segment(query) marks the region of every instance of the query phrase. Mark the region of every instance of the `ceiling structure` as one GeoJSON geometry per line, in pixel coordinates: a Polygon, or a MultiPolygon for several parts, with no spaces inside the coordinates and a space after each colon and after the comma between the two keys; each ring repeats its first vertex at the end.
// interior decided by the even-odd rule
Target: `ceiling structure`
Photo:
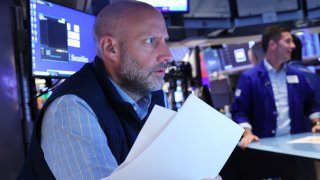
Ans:
{"type": "MultiPolygon", "coordinates": [[[[267,25],[272,24],[285,24],[294,29],[320,26],[320,0],[261,0],[257,1],[251,0],[189,0],[190,6],[190,10],[188,14],[174,13],[176,14],[163,14],[166,21],[171,42],[175,42],[185,40],[191,38],[209,38],[207,39],[241,36],[246,36],[260,34],[267,25]]],[[[96,15],[103,7],[118,0],[47,0],[49,1],[61,4],[73,8],[91,13],[96,15]]]]}

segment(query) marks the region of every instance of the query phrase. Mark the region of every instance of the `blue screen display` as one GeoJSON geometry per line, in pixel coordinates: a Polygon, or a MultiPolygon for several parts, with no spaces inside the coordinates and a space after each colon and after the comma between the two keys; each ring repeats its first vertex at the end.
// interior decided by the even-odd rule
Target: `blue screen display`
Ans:
{"type": "Polygon", "coordinates": [[[138,0],[149,4],[155,7],[161,12],[178,12],[185,13],[189,12],[189,0],[138,0]]]}
{"type": "Polygon", "coordinates": [[[226,71],[230,70],[234,70],[241,69],[247,66],[247,65],[251,65],[251,63],[248,57],[247,53],[249,49],[249,45],[248,43],[244,43],[242,44],[223,44],[221,49],[220,50],[221,59],[223,68],[226,71]]]}
{"type": "Polygon", "coordinates": [[[79,70],[84,64],[93,60],[95,56],[95,47],[93,37],[93,25],[95,18],[95,16],[79,11],[55,4],[50,2],[37,0],[30,0],[29,8],[28,8],[30,27],[30,35],[32,66],[32,70],[33,76],[67,77],[79,70]]]}
{"type": "Polygon", "coordinates": [[[300,31],[296,33],[297,37],[301,40],[302,46],[302,55],[304,59],[315,57],[316,57],[320,56],[320,43],[319,34],[317,33],[311,33],[306,30],[307,31],[300,31]]]}
{"type": "Polygon", "coordinates": [[[220,62],[220,57],[218,49],[214,49],[210,47],[209,47],[202,49],[202,52],[206,67],[208,73],[211,74],[217,71],[222,71],[221,60],[220,62]]]}

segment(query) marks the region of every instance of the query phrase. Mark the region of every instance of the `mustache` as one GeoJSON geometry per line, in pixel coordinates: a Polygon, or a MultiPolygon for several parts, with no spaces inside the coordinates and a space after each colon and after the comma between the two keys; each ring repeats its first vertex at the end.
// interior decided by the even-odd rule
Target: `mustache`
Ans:
{"type": "Polygon", "coordinates": [[[168,62],[160,62],[162,63],[155,65],[156,66],[152,67],[152,71],[153,70],[161,68],[168,69],[166,68],[170,65],[169,64],[168,62]]]}

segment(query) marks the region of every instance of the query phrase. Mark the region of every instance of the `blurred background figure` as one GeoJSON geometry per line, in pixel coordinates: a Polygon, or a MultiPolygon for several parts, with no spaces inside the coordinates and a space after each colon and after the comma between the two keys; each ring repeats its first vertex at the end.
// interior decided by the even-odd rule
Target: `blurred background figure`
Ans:
{"type": "Polygon", "coordinates": [[[264,59],[265,54],[262,47],[262,43],[260,42],[256,42],[248,51],[248,55],[251,62],[254,66],[260,62],[264,59]]]}
{"type": "Polygon", "coordinates": [[[270,25],[264,31],[262,37],[262,46],[265,53],[265,57],[262,62],[250,69],[243,72],[240,76],[231,109],[232,119],[246,130],[240,142],[240,147],[245,148],[253,141],[257,141],[261,138],[287,135],[310,131],[314,132],[320,130],[320,105],[315,100],[315,94],[314,89],[307,80],[304,74],[295,68],[286,64],[291,58],[291,53],[295,46],[291,34],[291,30],[289,27],[280,25],[270,25]],[[313,123],[312,128],[308,128],[304,125],[313,123]],[[306,121],[305,116],[309,116],[310,120],[306,121]]]}
{"type": "Polygon", "coordinates": [[[311,85],[315,89],[316,93],[316,98],[319,103],[320,101],[320,77],[316,74],[315,74],[311,71],[303,64],[302,59],[302,48],[303,46],[300,39],[295,35],[293,34],[292,36],[294,44],[295,44],[296,48],[292,50],[291,57],[291,59],[288,64],[289,64],[295,67],[304,73],[308,80],[311,85]]]}

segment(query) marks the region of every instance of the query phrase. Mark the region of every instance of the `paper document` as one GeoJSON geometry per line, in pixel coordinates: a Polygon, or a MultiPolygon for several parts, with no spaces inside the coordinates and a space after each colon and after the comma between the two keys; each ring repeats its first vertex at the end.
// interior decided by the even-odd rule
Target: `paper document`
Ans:
{"type": "Polygon", "coordinates": [[[244,130],[231,120],[205,103],[194,95],[190,95],[180,110],[176,112],[157,106],[154,108],[125,161],[109,176],[103,179],[108,180],[116,180],[137,179],[142,180],[146,179],[159,180],[200,180],[204,178],[213,178],[217,176],[220,171],[238,142],[244,130]]]}
{"type": "Polygon", "coordinates": [[[148,145],[152,144],[151,143],[158,135],[170,121],[173,116],[176,112],[160,106],[156,105],[155,105],[154,109],[153,109],[148,118],[148,119],[144,125],[137,138],[126,159],[113,173],[114,173],[125,166],[126,165],[139,155],[142,151],[146,149],[148,145]]]}
{"type": "Polygon", "coordinates": [[[306,137],[297,139],[286,142],[288,143],[307,143],[316,144],[320,144],[320,136],[308,136],[306,137]]]}

